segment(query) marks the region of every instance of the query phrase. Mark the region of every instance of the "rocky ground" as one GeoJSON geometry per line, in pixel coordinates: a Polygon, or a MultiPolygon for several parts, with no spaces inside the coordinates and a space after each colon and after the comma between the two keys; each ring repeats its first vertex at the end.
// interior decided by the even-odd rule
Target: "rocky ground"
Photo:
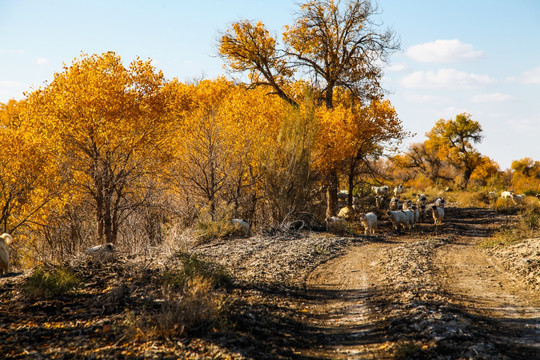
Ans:
{"type": "Polygon", "coordinates": [[[502,215],[486,209],[449,207],[444,225],[436,227],[431,223],[420,223],[414,230],[395,233],[384,220],[376,236],[336,236],[331,234],[303,232],[217,241],[193,248],[194,253],[225,266],[232,274],[234,284],[223,292],[235,311],[228,326],[197,335],[150,337],[140,333],[147,328],[138,319],[155,312],[164,303],[157,279],[165,271],[176,265],[174,259],[150,256],[143,258],[116,257],[104,263],[81,259],[71,265],[83,278],[83,287],[77,293],[46,299],[29,299],[21,289],[26,274],[11,274],[0,279],[0,354],[6,358],[137,358],[264,359],[527,359],[540,358],[540,291],[538,284],[540,265],[540,239],[532,239],[503,248],[481,249],[476,245],[503,225],[515,220],[515,215],[502,215]]]}

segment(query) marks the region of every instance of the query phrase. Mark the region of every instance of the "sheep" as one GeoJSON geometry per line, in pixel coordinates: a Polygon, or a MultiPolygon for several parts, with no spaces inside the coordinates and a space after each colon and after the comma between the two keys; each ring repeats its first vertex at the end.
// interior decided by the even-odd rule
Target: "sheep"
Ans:
{"type": "Polygon", "coordinates": [[[388,186],[384,185],[386,186],[372,186],[372,190],[374,191],[375,195],[384,195],[382,196],[388,195],[389,191],[389,190],[388,186]]]}
{"type": "Polygon", "coordinates": [[[411,207],[411,212],[412,210],[415,216],[415,223],[418,223],[420,220],[420,211],[417,205],[413,204],[411,207]]]}
{"type": "Polygon", "coordinates": [[[245,220],[241,219],[231,219],[231,221],[236,231],[242,235],[246,237],[250,237],[250,227],[249,223],[245,220]]]}
{"type": "Polygon", "coordinates": [[[346,225],[347,223],[345,219],[341,217],[336,216],[332,216],[326,218],[327,229],[330,231],[343,231],[346,229],[346,225]]]}
{"type": "Polygon", "coordinates": [[[365,230],[364,233],[365,235],[369,234],[374,235],[377,228],[377,217],[375,213],[371,212],[361,216],[360,219],[361,224],[363,225],[365,230]]]}
{"type": "Polygon", "coordinates": [[[444,208],[436,205],[433,205],[432,208],[432,213],[435,225],[441,225],[444,217],[444,208]]]}
{"type": "Polygon", "coordinates": [[[411,208],[412,206],[412,201],[410,200],[408,200],[402,203],[402,210],[406,210],[411,208]]]}
{"type": "Polygon", "coordinates": [[[402,211],[407,217],[408,228],[411,229],[415,227],[415,215],[413,211],[409,209],[405,210],[402,210],[402,211]]]}
{"type": "Polygon", "coordinates": [[[397,211],[399,209],[400,201],[398,197],[392,197],[391,201],[390,199],[389,209],[393,211],[397,211]]]}
{"type": "Polygon", "coordinates": [[[445,207],[445,200],[446,199],[438,197],[440,198],[437,198],[435,202],[435,206],[443,208],[445,207]]]}
{"type": "Polygon", "coordinates": [[[427,201],[427,198],[425,194],[418,194],[416,202],[417,207],[425,206],[427,201]]]}
{"type": "Polygon", "coordinates": [[[0,275],[9,273],[9,255],[7,247],[13,240],[13,239],[10,234],[5,233],[1,235],[0,236],[0,275]]]}
{"type": "Polygon", "coordinates": [[[86,254],[91,258],[95,260],[102,261],[107,261],[113,259],[115,254],[115,248],[113,244],[111,243],[107,243],[109,244],[104,244],[91,247],[86,250],[86,254]]]}
{"type": "Polygon", "coordinates": [[[383,209],[385,206],[385,200],[383,196],[376,196],[375,201],[376,199],[376,205],[377,209],[383,209]]]}
{"type": "Polygon", "coordinates": [[[520,205],[523,203],[525,196],[525,194],[515,195],[517,194],[512,194],[512,197],[511,197],[515,205],[519,206],[520,205]]]}
{"type": "Polygon", "coordinates": [[[419,221],[422,221],[426,219],[427,213],[427,209],[426,205],[422,205],[417,209],[419,212],[419,221]]]}
{"type": "Polygon", "coordinates": [[[405,228],[408,224],[408,218],[404,211],[394,211],[388,210],[387,213],[388,217],[389,217],[392,224],[394,230],[399,230],[399,225],[401,225],[405,228]]]}
{"type": "Polygon", "coordinates": [[[398,197],[404,192],[404,188],[403,185],[399,184],[401,185],[398,185],[398,186],[394,188],[394,194],[397,198],[398,197]]]}
{"type": "Polygon", "coordinates": [[[349,194],[348,190],[340,190],[337,194],[338,201],[339,200],[345,200],[347,199],[349,194]]]}
{"type": "Polygon", "coordinates": [[[344,219],[349,220],[353,217],[355,213],[355,209],[354,209],[356,206],[352,208],[347,206],[341,208],[337,216],[344,219]]]}
{"type": "Polygon", "coordinates": [[[511,199],[514,193],[511,191],[504,191],[502,192],[501,193],[501,198],[506,199],[511,199]]]}

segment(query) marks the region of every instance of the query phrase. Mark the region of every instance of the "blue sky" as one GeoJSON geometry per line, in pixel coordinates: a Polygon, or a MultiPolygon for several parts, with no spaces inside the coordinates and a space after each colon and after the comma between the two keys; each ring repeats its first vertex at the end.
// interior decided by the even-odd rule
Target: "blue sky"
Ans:
{"type": "MultiPolygon", "coordinates": [[[[536,0],[406,0],[378,0],[383,13],[378,16],[384,27],[391,27],[401,39],[401,50],[391,57],[391,63],[385,70],[383,84],[406,129],[418,135],[407,140],[405,144],[424,141],[425,135],[439,119],[450,119],[465,111],[483,126],[484,138],[478,149],[505,169],[510,167],[511,161],[529,157],[540,161],[540,1],[536,0]]],[[[241,19],[262,20],[270,31],[279,35],[284,25],[293,23],[296,0],[207,1],[77,0],[0,0],[0,102],[23,98],[23,92],[42,86],[83,52],[89,54],[115,51],[127,64],[138,56],[143,59],[151,58],[156,68],[162,70],[167,78],[178,78],[186,81],[201,77],[210,78],[225,74],[221,59],[215,55],[218,31],[226,29],[228,24],[241,19]]]]}

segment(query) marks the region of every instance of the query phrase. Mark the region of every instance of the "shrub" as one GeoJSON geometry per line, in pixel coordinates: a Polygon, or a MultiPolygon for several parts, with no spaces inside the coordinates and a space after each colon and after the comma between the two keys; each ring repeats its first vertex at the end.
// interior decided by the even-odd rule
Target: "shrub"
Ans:
{"type": "Polygon", "coordinates": [[[201,334],[213,330],[224,328],[229,321],[230,307],[231,303],[226,296],[213,290],[214,285],[212,280],[201,276],[196,276],[186,281],[183,289],[179,292],[172,291],[172,289],[165,289],[165,299],[160,310],[155,317],[155,335],[169,338],[187,334],[201,334]]]}
{"type": "Polygon", "coordinates": [[[24,286],[25,293],[34,298],[46,298],[60,296],[70,293],[79,287],[81,281],[73,271],[69,268],[64,266],[47,268],[46,266],[42,266],[35,269],[32,275],[26,279],[24,286]]]}
{"type": "Polygon", "coordinates": [[[183,289],[188,281],[199,277],[207,280],[211,283],[213,287],[229,287],[232,283],[231,277],[227,272],[224,267],[218,265],[204,260],[195,254],[189,254],[184,252],[180,252],[175,256],[181,261],[182,265],[180,269],[166,271],[163,276],[163,284],[178,289],[183,289]]]}

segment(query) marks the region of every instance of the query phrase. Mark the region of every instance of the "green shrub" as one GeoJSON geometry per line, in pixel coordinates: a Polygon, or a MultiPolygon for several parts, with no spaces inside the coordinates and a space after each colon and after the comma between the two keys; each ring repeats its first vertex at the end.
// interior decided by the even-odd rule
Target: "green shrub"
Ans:
{"type": "Polygon", "coordinates": [[[47,298],[65,295],[77,289],[80,285],[81,281],[73,271],[69,268],[64,266],[56,267],[50,267],[42,266],[35,269],[32,275],[27,278],[24,287],[25,292],[30,296],[34,298],[47,298]]]}
{"type": "Polygon", "coordinates": [[[189,280],[199,277],[208,280],[215,287],[229,287],[232,283],[231,277],[227,272],[224,267],[218,265],[204,260],[195,254],[190,254],[183,252],[181,252],[176,255],[182,264],[181,269],[166,271],[163,276],[163,284],[178,289],[183,289],[189,280]]]}

